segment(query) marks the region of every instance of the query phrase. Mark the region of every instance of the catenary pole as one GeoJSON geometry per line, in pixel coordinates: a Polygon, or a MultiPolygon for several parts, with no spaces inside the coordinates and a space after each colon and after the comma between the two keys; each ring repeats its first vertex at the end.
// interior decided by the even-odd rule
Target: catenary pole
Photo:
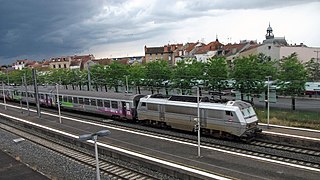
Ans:
{"type": "Polygon", "coordinates": [[[28,96],[29,96],[28,94],[27,83],[26,78],[26,74],[24,74],[24,82],[26,97],[26,101],[28,113],[28,116],[30,116],[29,99],[28,96]]]}
{"type": "Polygon", "coordinates": [[[198,133],[198,157],[201,157],[200,150],[200,131],[201,133],[200,126],[200,99],[199,92],[200,90],[198,85],[197,88],[197,123],[198,129],[197,127],[198,133]]]}
{"type": "Polygon", "coordinates": [[[35,98],[37,109],[37,113],[39,118],[41,117],[40,106],[39,100],[39,96],[37,83],[37,79],[36,75],[37,77],[36,70],[34,69],[32,69],[33,80],[34,84],[35,98]]]}

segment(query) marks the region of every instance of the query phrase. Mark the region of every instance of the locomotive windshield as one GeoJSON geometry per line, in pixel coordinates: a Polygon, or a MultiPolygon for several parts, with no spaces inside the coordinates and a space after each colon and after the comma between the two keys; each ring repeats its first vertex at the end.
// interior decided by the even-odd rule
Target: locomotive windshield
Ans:
{"type": "Polygon", "coordinates": [[[245,119],[248,118],[255,116],[256,116],[256,115],[254,110],[251,105],[250,107],[242,109],[241,111],[245,119]]]}

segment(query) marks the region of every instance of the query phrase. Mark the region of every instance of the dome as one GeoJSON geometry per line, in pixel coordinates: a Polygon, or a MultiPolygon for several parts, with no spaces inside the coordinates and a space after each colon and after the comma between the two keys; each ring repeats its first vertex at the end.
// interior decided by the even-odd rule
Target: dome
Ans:
{"type": "Polygon", "coordinates": [[[272,29],[270,25],[270,21],[269,23],[269,27],[268,25],[267,31],[272,31],[272,29]]]}

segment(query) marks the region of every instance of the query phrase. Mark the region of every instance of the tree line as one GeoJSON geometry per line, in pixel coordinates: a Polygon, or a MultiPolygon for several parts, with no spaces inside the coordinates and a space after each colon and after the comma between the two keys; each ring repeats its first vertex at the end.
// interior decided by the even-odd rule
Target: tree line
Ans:
{"type": "MultiPolygon", "coordinates": [[[[166,89],[166,94],[171,89],[179,89],[181,94],[187,94],[196,86],[209,90],[221,92],[230,86],[229,80],[233,80],[232,88],[241,92],[242,98],[245,95],[253,95],[266,91],[266,82],[268,75],[271,80],[276,80],[279,88],[277,93],[284,94],[292,97],[294,102],[294,97],[300,95],[305,91],[304,86],[306,81],[320,81],[319,63],[314,58],[304,64],[299,61],[296,52],[279,60],[272,60],[264,54],[252,55],[244,57],[238,57],[231,61],[227,61],[225,57],[213,57],[209,59],[207,63],[198,62],[194,59],[190,58],[177,62],[176,66],[171,67],[167,61],[160,60],[151,62],[146,64],[140,64],[126,65],[114,62],[107,66],[97,65],[90,66],[90,83],[93,89],[104,89],[107,91],[112,88],[118,93],[119,87],[123,87],[127,84],[131,87],[137,88],[137,92],[141,94],[140,87],[147,87],[153,94],[162,88],[166,89]]],[[[48,71],[38,71],[38,84],[45,84],[52,85],[57,83],[74,89],[77,87],[82,88],[89,83],[88,78],[88,70],[56,69],[52,69],[48,71]]],[[[0,80],[5,83],[15,84],[18,85],[22,83],[22,77],[26,75],[27,84],[32,84],[32,76],[31,69],[25,69],[21,70],[7,73],[0,73],[0,80]]]]}

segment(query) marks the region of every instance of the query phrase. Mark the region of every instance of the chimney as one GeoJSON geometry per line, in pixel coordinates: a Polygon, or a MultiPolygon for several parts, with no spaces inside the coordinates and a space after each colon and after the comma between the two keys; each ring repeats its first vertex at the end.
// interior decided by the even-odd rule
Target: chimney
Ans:
{"type": "Polygon", "coordinates": [[[168,52],[168,46],[166,44],[164,47],[164,52],[168,52]]]}

